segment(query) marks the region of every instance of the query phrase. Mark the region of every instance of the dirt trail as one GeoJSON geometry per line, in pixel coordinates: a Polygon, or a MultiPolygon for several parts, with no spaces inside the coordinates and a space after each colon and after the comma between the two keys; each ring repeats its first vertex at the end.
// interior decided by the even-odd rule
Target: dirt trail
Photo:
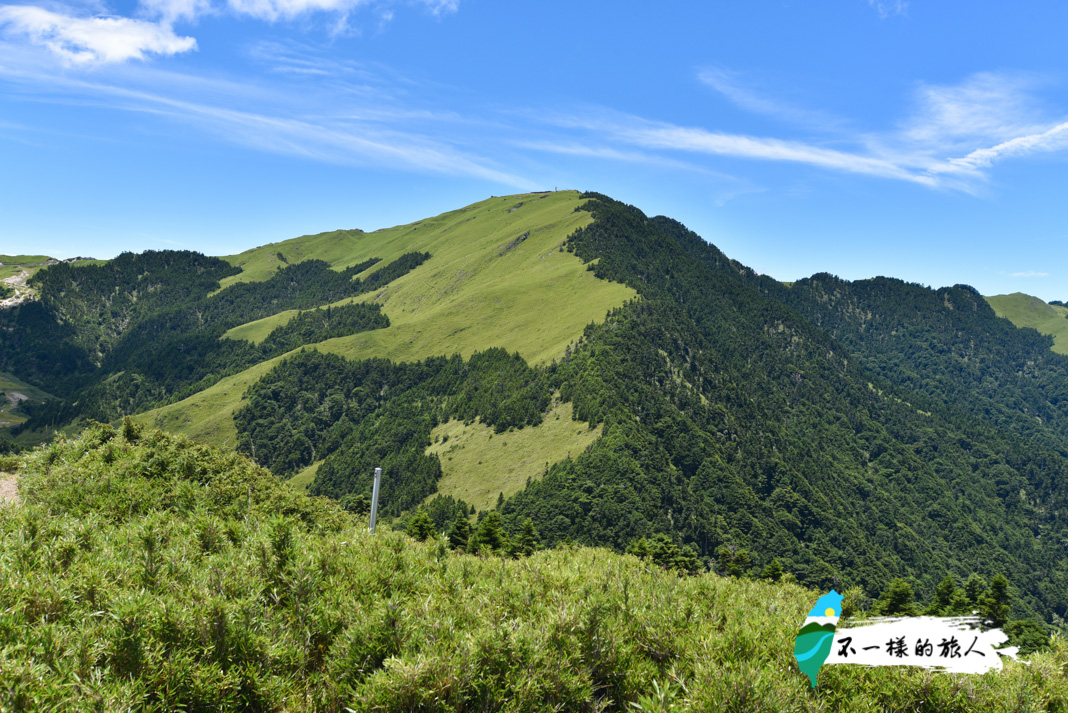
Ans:
{"type": "Polygon", "coordinates": [[[7,278],[0,280],[0,284],[3,284],[15,290],[15,294],[8,298],[0,301],[0,309],[12,307],[16,306],[32,298],[36,291],[26,285],[27,279],[33,275],[32,271],[24,270],[17,274],[7,278]]]}
{"type": "Polygon", "coordinates": [[[17,490],[17,475],[10,473],[0,472],[0,505],[9,503],[17,504],[19,501],[17,490]]]}

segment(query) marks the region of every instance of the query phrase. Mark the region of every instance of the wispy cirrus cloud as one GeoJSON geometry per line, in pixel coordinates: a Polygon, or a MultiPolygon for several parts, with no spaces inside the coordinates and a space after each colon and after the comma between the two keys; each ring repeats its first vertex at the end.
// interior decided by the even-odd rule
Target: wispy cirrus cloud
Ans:
{"type": "Polygon", "coordinates": [[[1068,148],[1068,121],[1038,133],[1017,137],[988,148],[976,149],[963,157],[949,159],[945,164],[931,169],[935,173],[965,172],[974,174],[1002,160],[1037,153],[1057,151],[1068,148]]]}
{"type": "Polygon", "coordinates": [[[905,15],[909,4],[904,0],[868,0],[868,4],[874,9],[882,19],[887,19],[894,16],[905,15]]]}
{"type": "MultiPolygon", "coordinates": [[[[225,8],[232,13],[273,22],[283,20],[291,20],[301,16],[316,14],[332,14],[340,17],[342,28],[346,23],[345,18],[352,13],[364,9],[377,9],[379,20],[389,23],[393,16],[393,8],[398,5],[414,5],[420,7],[434,15],[443,15],[456,12],[459,6],[459,0],[225,0],[225,8]]],[[[192,3],[198,0],[156,0],[162,2],[192,3]]]]}
{"type": "Polygon", "coordinates": [[[1037,132],[1047,121],[1035,94],[1042,82],[1036,77],[1017,73],[979,72],[954,85],[920,84],[915,91],[912,110],[899,125],[896,140],[943,151],[972,146],[977,142],[1002,142],[1018,136],[1037,132]]]}
{"type": "Polygon", "coordinates": [[[33,6],[19,5],[0,6],[0,27],[8,37],[24,38],[32,44],[45,47],[60,58],[74,65],[103,64],[145,59],[146,55],[173,55],[195,50],[197,45],[195,38],[179,36],[167,25],[124,17],[75,17],[33,6]]]}
{"type": "Polygon", "coordinates": [[[293,19],[299,16],[314,13],[331,13],[345,15],[369,4],[369,0],[227,0],[226,7],[234,13],[272,22],[293,19]]]}
{"type": "Polygon", "coordinates": [[[841,172],[896,179],[932,186],[938,181],[913,167],[888,158],[830,148],[802,141],[720,132],[692,126],[682,126],[609,111],[586,111],[576,115],[545,114],[545,121],[566,128],[585,130],[602,140],[608,140],[650,151],[667,151],[678,153],[803,164],[841,172]]]}
{"type": "Polygon", "coordinates": [[[469,141],[449,140],[433,130],[437,124],[458,122],[452,114],[387,102],[377,105],[358,93],[350,95],[339,94],[333,84],[318,86],[300,83],[300,111],[294,111],[293,90],[289,85],[252,86],[143,67],[132,73],[125,67],[113,68],[108,74],[123,81],[89,80],[75,74],[56,74],[48,63],[39,60],[35,66],[23,60],[21,69],[12,69],[0,43],[0,76],[27,89],[27,99],[65,104],[79,102],[115,110],[156,116],[196,128],[227,142],[263,152],[286,155],[334,165],[383,168],[406,172],[471,177],[526,190],[537,187],[536,183],[484,156],[469,141]],[[429,132],[416,129],[417,124],[429,127],[429,132]]]}
{"type": "Polygon", "coordinates": [[[889,160],[816,146],[802,142],[708,131],[703,129],[667,125],[628,129],[620,132],[620,137],[646,147],[695,152],[760,160],[799,163],[840,171],[908,181],[932,186],[935,179],[914,172],[889,160]]]}
{"type": "MultiPolygon", "coordinates": [[[[715,156],[806,165],[825,170],[909,182],[929,188],[979,193],[989,178],[991,169],[1000,161],[1068,148],[1068,120],[1049,116],[1036,96],[1042,81],[1034,76],[1008,73],[977,73],[954,85],[920,84],[915,91],[911,108],[903,120],[886,130],[861,132],[852,128],[849,122],[794,106],[753,90],[737,74],[721,69],[703,69],[698,75],[699,80],[727,97],[736,105],[751,112],[790,120],[820,129],[816,135],[791,138],[734,133],[693,125],[685,126],[607,111],[550,117],[545,120],[562,127],[585,129],[593,136],[654,155],[663,153],[715,156]]],[[[616,150],[611,145],[600,150],[616,150]]]]}
{"type": "Polygon", "coordinates": [[[772,96],[769,92],[754,86],[752,81],[747,81],[738,73],[719,67],[706,67],[698,71],[698,80],[744,110],[816,129],[825,130],[839,127],[844,123],[841,119],[827,112],[809,109],[772,96]]]}
{"type": "Polygon", "coordinates": [[[1047,111],[1036,96],[1043,83],[1041,78],[1025,74],[984,72],[972,75],[955,86],[921,85],[916,94],[916,109],[900,126],[899,131],[886,137],[884,141],[896,142],[900,148],[933,159],[926,172],[937,179],[983,181],[988,177],[988,171],[1001,161],[1042,153],[1058,152],[1068,147],[1068,122],[1063,114],[1058,116],[1047,111]]]}
{"type": "Polygon", "coordinates": [[[519,148],[554,154],[657,166],[674,170],[683,170],[714,175],[721,178],[736,180],[734,176],[711,171],[706,167],[657,154],[640,151],[623,149],[563,139],[565,140],[519,140],[512,143],[519,148]]]}
{"type": "Polygon", "coordinates": [[[1010,277],[1023,278],[1027,278],[1046,277],[1050,276],[1048,272],[1035,271],[1023,271],[1019,272],[1014,272],[1009,274],[1010,277]]]}
{"type": "Polygon", "coordinates": [[[191,22],[206,14],[214,11],[210,0],[139,0],[138,14],[159,21],[163,24],[169,26],[178,21],[186,21],[191,22]]]}
{"type": "MultiPolygon", "coordinates": [[[[1039,99],[1041,77],[1008,73],[976,73],[952,85],[918,84],[902,119],[881,129],[857,130],[856,123],[778,96],[742,74],[719,66],[700,69],[696,79],[741,109],[793,124],[765,135],[728,131],[709,121],[671,122],[600,109],[551,114],[539,108],[463,107],[427,99],[427,88],[307,44],[273,41],[254,44],[245,56],[268,70],[275,98],[255,96],[255,87],[217,88],[209,80],[188,75],[168,75],[130,60],[193,51],[197,40],[175,33],[170,24],[191,21],[205,13],[226,12],[278,22],[305,14],[332,13],[338,18],[362,8],[385,12],[406,3],[437,15],[457,11],[457,0],[141,0],[141,19],[100,17],[78,18],[31,6],[0,6],[0,32],[26,40],[25,47],[42,45],[69,65],[113,65],[107,80],[62,88],[60,92],[95,97],[116,108],[156,114],[189,123],[233,143],[324,162],[397,167],[406,170],[472,176],[523,188],[533,186],[515,167],[534,152],[654,165],[743,181],[743,193],[762,190],[733,166],[725,170],[719,158],[810,167],[823,171],[905,182],[934,189],[980,193],[998,162],[1068,148],[1068,117],[1049,114],[1039,99]],[[166,79],[157,87],[144,79],[148,76],[166,79]]],[[[60,81],[42,64],[31,83],[48,88],[60,81]]],[[[450,95],[448,88],[434,87],[432,91],[450,95]]]]}

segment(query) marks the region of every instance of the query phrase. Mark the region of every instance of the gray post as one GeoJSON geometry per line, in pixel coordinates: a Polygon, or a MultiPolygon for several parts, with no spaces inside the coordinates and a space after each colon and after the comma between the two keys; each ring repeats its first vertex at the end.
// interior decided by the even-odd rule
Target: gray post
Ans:
{"type": "Polygon", "coordinates": [[[378,500],[381,475],[382,471],[381,467],[374,468],[374,479],[370,518],[370,532],[374,535],[376,523],[378,500]]]}

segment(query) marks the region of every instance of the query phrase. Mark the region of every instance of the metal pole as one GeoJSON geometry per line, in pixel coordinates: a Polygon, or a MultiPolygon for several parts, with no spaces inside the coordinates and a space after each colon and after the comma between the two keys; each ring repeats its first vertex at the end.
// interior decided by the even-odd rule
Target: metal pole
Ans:
{"type": "Polygon", "coordinates": [[[370,517],[370,532],[374,535],[376,523],[380,482],[382,471],[381,467],[374,468],[374,481],[371,508],[370,517]]]}

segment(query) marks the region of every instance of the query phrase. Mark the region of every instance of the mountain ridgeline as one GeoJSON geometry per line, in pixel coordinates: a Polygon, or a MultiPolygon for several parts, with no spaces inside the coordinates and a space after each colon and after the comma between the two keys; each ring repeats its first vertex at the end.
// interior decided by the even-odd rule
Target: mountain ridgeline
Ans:
{"type": "Polygon", "coordinates": [[[260,345],[222,338],[227,329],[286,310],[307,310],[374,291],[426,261],[430,254],[413,252],[375,271],[363,280],[353,278],[379,261],[368,260],[341,271],[331,270],[324,261],[311,260],[284,267],[266,281],[233,284],[217,292],[220,279],[241,272],[223,260],[189,252],[149,252],[139,255],[125,253],[104,265],[77,267],[62,263],[33,276],[42,299],[0,314],[0,326],[10,334],[0,345],[0,370],[25,375],[31,383],[46,383],[64,400],[36,410],[20,430],[67,423],[78,417],[109,420],[196,392],[231,374],[302,345],[345,334],[386,327],[389,321],[375,304],[357,303],[308,312],[273,331],[260,345]]]}
{"type": "Polygon", "coordinates": [[[309,492],[334,498],[370,495],[370,469],[383,466],[382,514],[404,520],[422,505],[441,513],[449,481],[499,478],[491,448],[524,434],[546,434],[566,403],[574,432],[595,434],[583,449],[559,452],[495,499],[505,528],[516,533],[529,518],[546,546],[565,541],[622,549],[662,532],[709,560],[745,550],[758,571],[776,559],[802,582],[819,587],[860,585],[873,596],[897,576],[908,579],[925,599],[945,576],[1006,575],[1018,591],[1017,616],[1065,617],[1068,596],[1068,358],[1050,351],[1051,339],[998,318],[983,298],[966,285],[935,290],[886,278],[851,283],[821,274],[788,286],[755,274],[670,218],[654,218],[599,194],[533,194],[488,202],[382,235],[358,234],[351,257],[335,244],[330,259],[266,265],[275,249],[251,256],[261,274],[243,283],[234,261],[176,252],[124,255],[102,266],[52,266],[33,278],[42,299],[0,313],[0,369],[58,396],[19,427],[24,436],[81,418],[108,420],[171,403],[158,413],[186,413],[204,402],[232,409],[233,446],[282,477],[314,473],[309,492]],[[487,462],[469,473],[460,472],[445,431],[481,438],[487,462]],[[523,329],[495,320],[523,299],[523,329]],[[260,340],[237,338],[235,328],[259,321],[260,340]],[[413,320],[427,309],[439,331],[413,320]],[[575,310],[597,304],[607,305],[595,318],[575,310]],[[235,395],[236,376],[252,384],[235,395]]]}

